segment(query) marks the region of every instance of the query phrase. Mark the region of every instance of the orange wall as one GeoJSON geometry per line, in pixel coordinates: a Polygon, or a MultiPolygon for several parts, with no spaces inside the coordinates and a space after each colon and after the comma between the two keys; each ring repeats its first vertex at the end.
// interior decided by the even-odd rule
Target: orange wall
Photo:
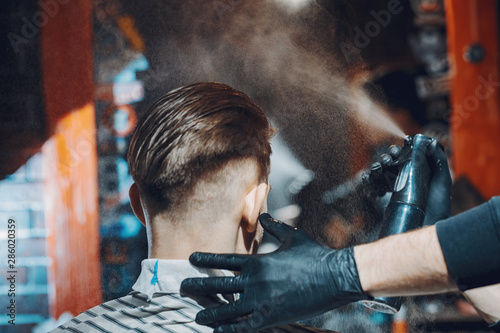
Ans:
{"type": "Polygon", "coordinates": [[[451,92],[452,111],[450,121],[453,155],[453,167],[456,177],[466,176],[485,198],[500,194],[500,135],[499,84],[498,31],[497,0],[446,0],[445,4],[449,49],[452,72],[452,88],[451,92]],[[466,61],[463,55],[472,43],[479,43],[486,50],[484,60],[476,64],[466,61]]]}
{"type": "Polygon", "coordinates": [[[92,32],[91,27],[91,1],[43,1],[47,3],[58,4],[58,9],[53,11],[41,31],[42,67],[48,138],[43,147],[46,175],[46,180],[44,190],[46,223],[51,232],[47,250],[53,261],[49,274],[49,282],[54,288],[50,295],[51,316],[58,318],[63,312],[68,311],[75,315],[101,302],[101,286],[99,248],[98,200],[95,113],[93,102],[92,32]]]}

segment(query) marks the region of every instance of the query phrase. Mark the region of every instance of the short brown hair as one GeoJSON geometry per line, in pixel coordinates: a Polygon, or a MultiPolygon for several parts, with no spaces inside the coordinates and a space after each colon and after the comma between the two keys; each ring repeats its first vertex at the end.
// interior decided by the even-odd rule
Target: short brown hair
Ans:
{"type": "Polygon", "coordinates": [[[140,120],[133,135],[128,152],[128,160],[130,172],[141,194],[153,199],[167,209],[182,199],[198,180],[208,173],[217,170],[230,160],[242,158],[255,158],[258,164],[260,180],[266,180],[270,170],[270,161],[271,147],[269,141],[273,134],[273,130],[263,112],[247,95],[224,84],[209,82],[202,82],[174,89],[159,99],[140,120]]]}

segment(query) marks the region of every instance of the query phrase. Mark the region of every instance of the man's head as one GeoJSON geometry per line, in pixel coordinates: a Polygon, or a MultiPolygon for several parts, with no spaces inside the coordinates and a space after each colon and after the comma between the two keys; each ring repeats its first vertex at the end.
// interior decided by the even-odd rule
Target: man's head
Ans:
{"type": "Polygon", "coordinates": [[[241,213],[242,223],[254,224],[267,194],[267,179],[270,168],[270,140],[273,131],[265,115],[245,94],[226,85],[218,83],[198,83],[176,89],[166,94],[152,106],[138,124],[131,141],[128,156],[130,172],[135,182],[130,191],[132,205],[137,216],[144,222],[149,222],[154,229],[160,224],[167,224],[178,229],[193,229],[190,224],[196,223],[198,230],[203,230],[205,225],[217,228],[217,219],[235,218],[241,213]]]}

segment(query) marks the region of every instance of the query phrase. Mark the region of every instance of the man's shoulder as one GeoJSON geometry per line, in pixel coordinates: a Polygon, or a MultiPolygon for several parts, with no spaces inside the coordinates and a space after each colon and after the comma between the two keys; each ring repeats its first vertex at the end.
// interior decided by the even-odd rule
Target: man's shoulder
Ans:
{"type": "Polygon", "coordinates": [[[184,298],[177,294],[163,294],[155,295],[150,301],[145,294],[137,292],[132,292],[126,296],[103,303],[86,311],[55,329],[50,333],[69,332],[110,332],[131,330],[149,332],[180,332],[185,331],[212,332],[210,328],[201,326],[195,323],[194,319],[198,311],[202,308],[193,300],[184,298]]]}
{"type": "MultiPolygon", "coordinates": [[[[107,325],[102,325],[102,319],[113,318],[117,312],[118,313],[125,308],[129,308],[131,309],[140,307],[143,304],[137,304],[137,302],[132,300],[132,295],[131,294],[115,299],[100,304],[79,314],[79,315],[61,325],[51,332],[76,332],[80,331],[85,332],[101,331],[107,327],[107,325]]],[[[139,302],[144,303],[146,302],[139,299],[139,302]]]]}

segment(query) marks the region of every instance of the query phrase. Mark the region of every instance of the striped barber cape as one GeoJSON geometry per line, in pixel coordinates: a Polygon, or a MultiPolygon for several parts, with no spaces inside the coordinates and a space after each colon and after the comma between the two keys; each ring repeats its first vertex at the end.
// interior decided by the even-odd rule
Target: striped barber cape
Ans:
{"type": "MultiPolygon", "coordinates": [[[[141,333],[174,332],[200,333],[213,332],[212,328],[197,324],[195,320],[196,314],[202,309],[227,303],[229,301],[234,301],[233,295],[217,296],[205,297],[207,296],[180,295],[180,283],[187,277],[235,276],[231,272],[222,270],[200,268],[193,266],[186,260],[169,260],[147,259],[142,262],[140,276],[132,288],[132,292],[123,297],[103,303],[82,313],[76,317],[54,329],[51,333],[69,332],[78,333],[94,333],[137,332],[141,333]]],[[[296,324],[291,324],[275,328],[264,330],[264,332],[332,332],[296,324]]]]}

